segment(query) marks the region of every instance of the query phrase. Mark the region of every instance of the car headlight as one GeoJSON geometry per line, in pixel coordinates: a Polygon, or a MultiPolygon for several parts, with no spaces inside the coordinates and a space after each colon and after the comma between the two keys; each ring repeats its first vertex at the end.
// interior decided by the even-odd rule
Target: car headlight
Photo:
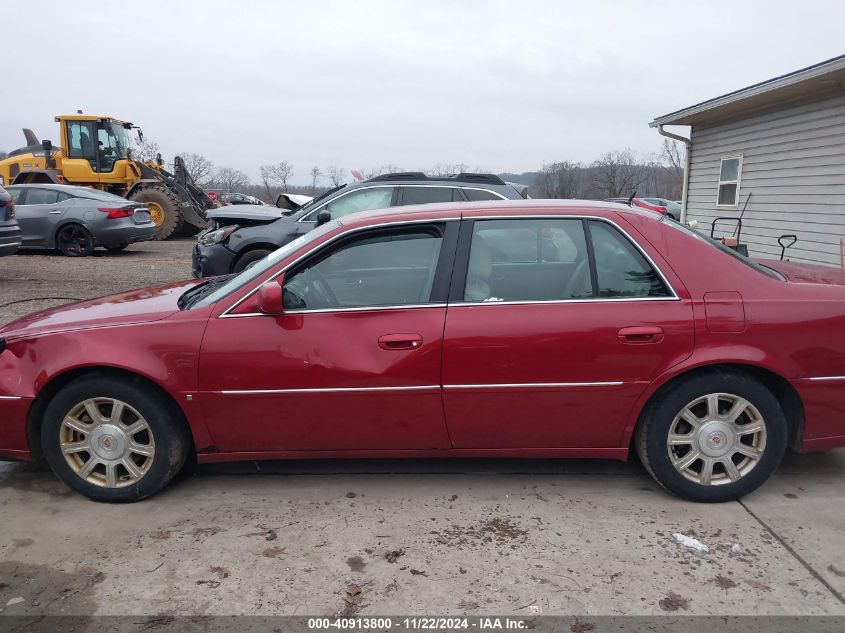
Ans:
{"type": "Polygon", "coordinates": [[[219,243],[227,239],[230,235],[232,233],[239,228],[237,225],[231,225],[223,228],[214,230],[210,232],[201,235],[199,239],[200,244],[208,246],[219,243]]]}

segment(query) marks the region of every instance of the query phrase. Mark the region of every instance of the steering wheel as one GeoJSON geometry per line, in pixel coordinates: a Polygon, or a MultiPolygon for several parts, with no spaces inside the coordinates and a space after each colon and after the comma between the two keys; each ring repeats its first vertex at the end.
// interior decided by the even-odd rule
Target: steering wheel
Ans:
{"type": "Polygon", "coordinates": [[[335,307],[339,306],[339,301],[331,289],[324,276],[315,268],[310,268],[307,273],[309,281],[319,301],[323,304],[321,307],[335,307]]]}

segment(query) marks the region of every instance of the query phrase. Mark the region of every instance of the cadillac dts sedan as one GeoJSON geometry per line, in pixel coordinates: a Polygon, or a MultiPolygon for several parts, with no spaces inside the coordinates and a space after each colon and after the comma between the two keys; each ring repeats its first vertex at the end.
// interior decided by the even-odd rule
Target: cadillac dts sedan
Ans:
{"type": "Polygon", "coordinates": [[[723,501],[737,498],[759,487],[777,467],[786,450],[823,450],[845,445],[845,275],[838,270],[779,262],[755,263],[675,222],[646,210],[596,202],[515,201],[409,207],[346,216],[307,233],[238,275],[187,281],[85,301],[33,314],[0,328],[0,456],[25,460],[45,457],[54,472],[72,488],[96,500],[135,501],[163,489],[193,453],[200,462],[327,457],[584,457],[624,460],[635,450],[651,475],[668,491],[692,501],[723,501]]]}

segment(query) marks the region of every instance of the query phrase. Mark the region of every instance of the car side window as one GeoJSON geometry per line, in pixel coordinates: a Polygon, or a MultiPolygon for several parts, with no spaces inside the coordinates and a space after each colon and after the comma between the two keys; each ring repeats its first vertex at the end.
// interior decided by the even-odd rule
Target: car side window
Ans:
{"type": "Polygon", "coordinates": [[[479,201],[502,200],[503,198],[497,194],[488,190],[464,188],[463,191],[470,201],[479,201]]]}
{"type": "Polygon", "coordinates": [[[69,199],[71,196],[68,194],[64,192],[58,192],[57,198],[57,202],[62,202],[69,199]]]}
{"type": "Polygon", "coordinates": [[[583,222],[579,219],[510,219],[475,221],[473,228],[463,301],[472,302],[525,301],[546,301],[593,297],[593,291],[583,222]]]}
{"type": "Polygon", "coordinates": [[[402,186],[402,205],[422,204],[457,201],[463,201],[458,188],[454,187],[411,186],[402,186]]]}
{"type": "Polygon", "coordinates": [[[6,190],[11,196],[14,203],[22,205],[25,198],[25,190],[20,188],[11,187],[6,190]]]}
{"type": "Polygon", "coordinates": [[[306,221],[315,221],[318,213],[324,210],[330,212],[332,220],[357,212],[390,207],[394,189],[393,187],[374,187],[357,190],[335,199],[303,218],[306,221]]]}
{"type": "Polygon", "coordinates": [[[324,256],[300,269],[285,281],[283,294],[285,310],[319,310],[343,308],[414,305],[430,303],[442,242],[442,231],[437,226],[387,231],[370,231],[332,249],[324,256]]]}
{"type": "Polygon", "coordinates": [[[28,190],[26,198],[26,205],[46,204],[55,204],[58,200],[59,193],[55,190],[38,188],[32,188],[28,190]]]}
{"type": "Polygon", "coordinates": [[[591,221],[590,226],[596,269],[598,296],[606,298],[623,297],[639,298],[648,297],[669,297],[671,294],[659,275],[637,248],[615,228],[606,222],[591,221]]]}

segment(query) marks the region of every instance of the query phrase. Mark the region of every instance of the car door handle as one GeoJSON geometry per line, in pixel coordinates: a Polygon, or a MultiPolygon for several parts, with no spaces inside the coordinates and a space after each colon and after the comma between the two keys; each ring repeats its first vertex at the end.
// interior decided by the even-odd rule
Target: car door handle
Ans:
{"type": "Polygon", "coordinates": [[[378,344],[381,349],[389,351],[397,351],[419,349],[422,345],[423,340],[420,334],[413,334],[397,333],[395,334],[389,334],[381,336],[378,340],[378,344]]]}
{"type": "Polygon", "coordinates": [[[660,343],[664,338],[664,333],[663,329],[657,326],[634,326],[620,329],[618,332],[618,338],[621,343],[628,344],[651,344],[660,343]]]}
{"type": "Polygon", "coordinates": [[[53,210],[48,212],[50,213],[48,214],[60,214],[63,212],[60,210],[53,210]]]}

